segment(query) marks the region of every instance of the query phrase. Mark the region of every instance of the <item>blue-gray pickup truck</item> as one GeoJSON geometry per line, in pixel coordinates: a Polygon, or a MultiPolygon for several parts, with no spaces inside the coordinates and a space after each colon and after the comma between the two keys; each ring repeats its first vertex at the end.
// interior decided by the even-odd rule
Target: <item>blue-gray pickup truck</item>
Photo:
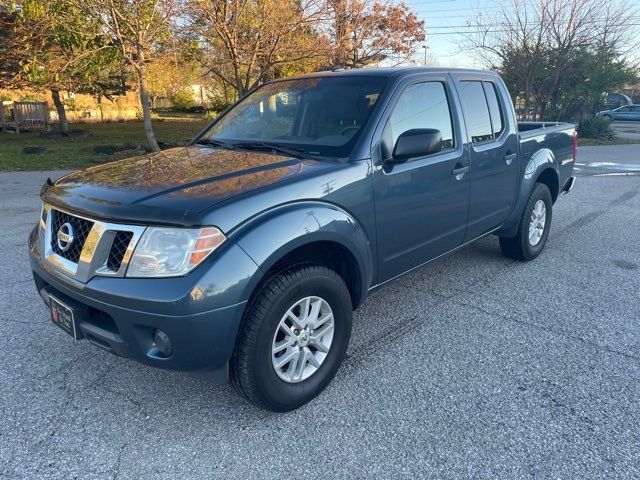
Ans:
{"type": "Polygon", "coordinates": [[[50,310],[53,323],[76,339],[86,339],[99,348],[159,368],[183,371],[216,383],[231,381],[238,392],[256,405],[278,412],[297,408],[318,395],[333,378],[345,356],[351,334],[352,314],[369,292],[418,267],[454,251],[487,234],[497,235],[503,254],[525,262],[539,256],[549,235],[554,201],[572,188],[577,146],[574,125],[563,123],[517,123],[510,97],[501,78],[492,72],[434,68],[406,68],[323,72],[266,83],[239,100],[202,131],[190,145],[89,168],[43,185],[41,218],[29,236],[30,261],[37,290],[50,310]]]}

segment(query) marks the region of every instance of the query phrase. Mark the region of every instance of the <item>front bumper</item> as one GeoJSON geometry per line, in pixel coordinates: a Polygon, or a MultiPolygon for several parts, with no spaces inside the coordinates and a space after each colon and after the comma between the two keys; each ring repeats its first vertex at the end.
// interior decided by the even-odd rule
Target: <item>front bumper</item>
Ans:
{"type": "MultiPolygon", "coordinates": [[[[43,300],[48,303],[50,293],[74,309],[77,315],[76,322],[82,338],[103,349],[120,356],[136,360],[145,364],[164,369],[183,371],[215,383],[225,383],[228,377],[228,361],[231,356],[246,302],[241,301],[214,309],[205,309],[213,303],[210,297],[220,292],[208,292],[206,280],[207,275],[182,277],[178,279],[155,279],[95,278],[84,284],[65,277],[42,261],[37,246],[37,230],[33,231],[29,240],[31,266],[36,286],[43,300]],[[166,358],[155,348],[154,337],[157,328],[168,334],[173,346],[173,353],[166,358]]],[[[234,258],[237,267],[239,259],[234,258]]]]}

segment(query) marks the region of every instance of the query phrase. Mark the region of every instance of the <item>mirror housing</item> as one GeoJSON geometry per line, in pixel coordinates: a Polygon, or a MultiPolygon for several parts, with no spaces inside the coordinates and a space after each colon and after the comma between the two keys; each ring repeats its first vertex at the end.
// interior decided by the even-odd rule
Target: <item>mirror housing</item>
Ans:
{"type": "Polygon", "coordinates": [[[442,150],[442,135],[440,130],[434,129],[412,129],[402,133],[396,141],[391,158],[384,162],[388,164],[397,164],[405,162],[412,158],[421,157],[437,153],[442,150]]]}

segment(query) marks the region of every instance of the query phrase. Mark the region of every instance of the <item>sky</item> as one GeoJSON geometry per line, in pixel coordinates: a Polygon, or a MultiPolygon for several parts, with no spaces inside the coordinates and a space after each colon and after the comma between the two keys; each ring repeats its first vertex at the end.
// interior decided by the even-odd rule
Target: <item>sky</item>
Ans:
{"type": "MultiPolygon", "coordinates": [[[[472,52],[464,52],[459,44],[463,38],[461,33],[465,28],[466,22],[481,13],[490,16],[498,13],[499,9],[498,4],[499,0],[405,0],[407,4],[426,24],[427,36],[425,44],[428,45],[428,55],[430,59],[430,64],[447,67],[486,68],[472,52]]],[[[636,37],[640,40],[640,0],[611,0],[612,4],[621,3],[626,3],[637,8],[635,18],[638,22],[633,24],[636,37]]],[[[414,61],[419,65],[423,65],[424,52],[423,48],[419,47],[414,61]]],[[[634,50],[627,53],[629,59],[636,62],[640,61],[640,51],[634,50]]]]}
{"type": "MultiPolygon", "coordinates": [[[[440,66],[478,68],[483,67],[473,55],[463,51],[460,45],[462,38],[461,33],[467,21],[480,11],[485,11],[490,14],[497,10],[497,3],[493,0],[485,0],[480,2],[476,0],[406,0],[407,5],[422,19],[426,22],[428,53],[430,63],[440,66]]],[[[416,63],[423,64],[424,49],[420,47],[416,55],[416,63]]]]}

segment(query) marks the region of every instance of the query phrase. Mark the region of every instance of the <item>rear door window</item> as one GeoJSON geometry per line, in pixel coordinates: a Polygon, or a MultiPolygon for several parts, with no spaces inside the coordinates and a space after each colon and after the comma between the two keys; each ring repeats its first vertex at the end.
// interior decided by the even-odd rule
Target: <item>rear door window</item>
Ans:
{"type": "Polygon", "coordinates": [[[498,99],[495,85],[491,82],[483,82],[484,90],[489,108],[493,134],[494,138],[498,138],[501,134],[504,126],[503,121],[503,113],[498,99]]]}
{"type": "Polygon", "coordinates": [[[461,97],[463,104],[465,115],[466,123],[473,143],[479,143],[493,139],[493,135],[489,111],[481,81],[465,81],[460,83],[461,97]]]}

